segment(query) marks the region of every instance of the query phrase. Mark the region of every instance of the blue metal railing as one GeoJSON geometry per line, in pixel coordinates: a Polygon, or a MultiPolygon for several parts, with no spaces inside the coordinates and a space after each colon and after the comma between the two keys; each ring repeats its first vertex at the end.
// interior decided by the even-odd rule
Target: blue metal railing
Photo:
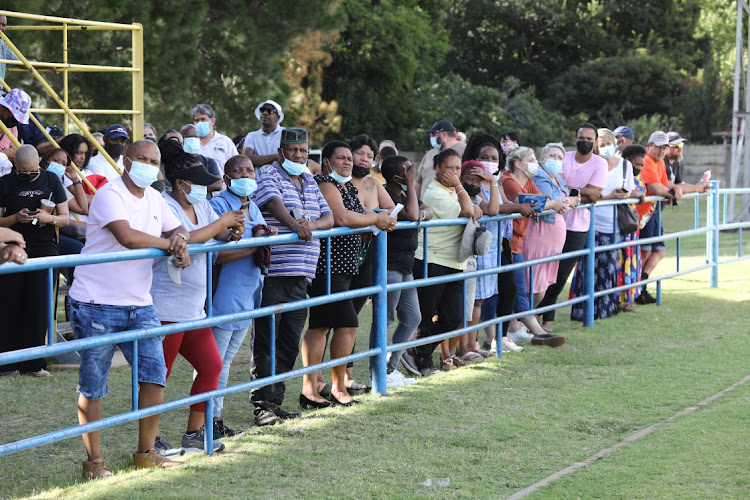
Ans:
{"type": "MultiPolygon", "coordinates": [[[[206,451],[211,454],[213,437],[212,415],[213,398],[239,393],[352,361],[373,357],[373,382],[376,393],[386,393],[386,354],[390,352],[436,342],[503,322],[586,302],[585,326],[593,326],[594,299],[603,295],[633,288],[652,282],[657,282],[657,300],[661,300],[660,280],[706,269],[710,270],[710,283],[712,287],[718,286],[718,265],[750,257],[742,254],[741,228],[750,227],[750,221],[719,225],[720,194],[725,196],[750,193],[750,189],[719,190],[719,182],[713,181],[711,191],[705,195],[691,194],[682,197],[695,199],[695,228],[646,239],[601,246],[594,245],[594,215],[596,208],[636,202],[637,200],[613,200],[581,205],[578,209],[590,211],[592,221],[586,248],[575,251],[521,263],[501,265],[498,257],[497,267],[391,284],[387,283],[386,255],[387,233],[383,232],[373,236],[374,268],[374,284],[370,287],[219,316],[212,315],[211,292],[211,265],[207,266],[207,316],[203,319],[165,325],[153,328],[110,334],[99,337],[54,344],[53,268],[87,265],[118,260],[133,260],[166,256],[166,252],[154,249],[131,250],[104,254],[58,256],[32,259],[22,266],[11,264],[0,265],[0,274],[41,270],[48,270],[49,345],[15,351],[0,353],[0,365],[60,354],[104,345],[128,342],[190,330],[257,318],[363,296],[377,295],[373,315],[376,337],[375,347],[351,355],[276,375],[275,356],[275,322],[271,320],[271,376],[137,410],[137,361],[133,363],[131,396],[133,403],[133,411],[42,435],[0,445],[0,456],[201,402],[206,402],[206,451]],[[585,257],[586,294],[553,305],[495,318],[467,326],[464,310],[462,328],[435,336],[389,345],[387,341],[387,292],[420,287],[506,272],[574,257],[585,257]],[[678,271],[606,290],[594,290],[594,275],[595,253],[671,239],[677,240],[678,271]],[[706,263],[689,269],[679,269],[679,238],[706,234],[707,244],[706,263]],[[719,231],[738,229],[739,248],[737,257],[719,261],[719,231]],[[708,198],[706,227],[699,227],[699,199],[704,196],[708,198]]],[[[247,239],[230,243],[189,244],[189,253],[211,253],[223,250],[270,245],[279,245],[297,241],[296,234],[247,239]]],[[[423,231],[425,254],[421,256],[426,264],[427,230],[432,227],[466,224],[468,218],[397,224],[397,230],[418,228],[423,231]]],[[[312,233],[319,239],[350,234],[370,232],[369,228],[336,228],[312,233]]],[[[481,218],[482,222],[521,218],[519,214],[481,218]]],[[[327,269],[330,269],[330,250],[326,253],[327,269]]],[[[661,201],[661,197],[647,197],[647,201],[661,201]]],[[[502,349],[498,348],[497,355],[502,357],[502,349]]]]}

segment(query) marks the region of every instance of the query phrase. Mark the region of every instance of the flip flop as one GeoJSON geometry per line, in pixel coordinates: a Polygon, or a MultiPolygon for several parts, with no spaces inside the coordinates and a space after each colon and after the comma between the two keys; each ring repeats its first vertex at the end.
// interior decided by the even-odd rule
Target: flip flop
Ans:
{"type": "Polygon", "coordinates": [[[319,392],[319,395],[325,399],[329,400],[331,395],[332,387],[330,384],[326,384],[319,392]]]}
{"type": "Polygon", "coordinates": [[[351,386],[346,390],[351,396],[367,394],[367,393],[371,392],[371,387],[364,385],[354,381],[351,386]]]}

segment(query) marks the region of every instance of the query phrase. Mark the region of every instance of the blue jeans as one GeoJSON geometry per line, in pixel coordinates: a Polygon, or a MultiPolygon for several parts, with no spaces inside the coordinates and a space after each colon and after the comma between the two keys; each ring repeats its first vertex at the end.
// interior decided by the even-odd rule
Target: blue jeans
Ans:
{"type": "MultiPolygon", "coordinates": [[[[396,312],[399,322],[393,334],[392,343],[395,344],[404,342],[409,340],[421,321],[421,316],[418,297],[416,288],[387,292],[387,329],[394,322],[394,311],[396,312]]],[[[404,273],[397,271],[387,270],[387,284],[409,282],[414,280],[412,273],[404,273]]],[[[404,351],[400,350],[392,352],[387,367],[387,374],[397,369],[398,364],[404,351]]],[[[375,347],[376,334],[373,323],[370,334],[370,346],[375,347]]],[[[374,304],[377,300],[377,293],[372,298],[374,304]]]]}
{"type": "MultiPolygon", "coordinates": [[[[121,306],[83,303],[69,298],[70,320],[77,339],[94,338],[114,333],[158,327],[162,326],[152,306],[121,306]]],[[[81,362],[79,372],[79,384],[77,390],[88,400],[99,400],[108,393],[107,377],[116,345],[112,344],[80,350],[81,362]]],[[[167,372],[162,349],[162,337],[138,340],[138,381],[164,386],[167,372]]],[[[117,344],[132,367],[133,342],[125,342],[117,344]]]]}
{"type": "MultiPolygon", "coordinates": [[[[524,268],[513,271],[517,287],[517,291],[514,306],[514,312],[518,313],[530,310],[531,309],[527,293],[526,274],[526,269],[524,268]]],[[[523,254],[513,254],[513,263],[523,263],[524,261],[523,254]]]]}
{"type": "MultiPolygon", "coordinates": [[[[214,326],[212,329],[216,342],[219,353],[222,359],[222,367],[219,378],[217,389],[224,389],[227,385],[229,373],[233,358],[239,350],[248,332],[249,328],[234,330],[227,330],[214,326]]],[[[223,397],[214,398],[214,404],[213,417],[221,417],[223,405],[223,397]]]]}

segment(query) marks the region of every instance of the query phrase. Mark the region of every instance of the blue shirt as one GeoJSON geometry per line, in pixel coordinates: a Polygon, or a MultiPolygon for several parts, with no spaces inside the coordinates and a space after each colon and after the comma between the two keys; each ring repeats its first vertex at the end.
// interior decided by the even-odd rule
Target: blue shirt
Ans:
{"type": "MultiPolygon", "coordinates": [[[[222,264],[216,291],[213,298],[213,315],[216,316],[253,310],[260,306],[263,286],[263,276],[254,259],[254,254],[236,261],[222,264]]],[[[217,196],[208,201],[219,216],[229,211],[239,210],[241,206],[240,199],[229,191],[223,191],[217,196]]],[[[258,207],[251,201],[248,209],[250,218],[245,214],[246,230],[241,239],[252,238],[252,226],[266,223],[258,207]]],[[[229,330],[238,330],[248,328],[253,321],[248,319],[218,326],[221,328],[229,330]]]]}
{"type": "MultiPolygon", "coordinates": [[[[553,182],[549,174],[540,166],[536,175],[534,176],[533,181],[541,193],[548,196],[553,201],[561,199],[569,195],[569,190],[561,174],[556,175],[555,178],[560,187],[553,182]]],[[[554,213],[541,215],[539,219],[546,223],[555,224],[556,218],[554,213]]]]}

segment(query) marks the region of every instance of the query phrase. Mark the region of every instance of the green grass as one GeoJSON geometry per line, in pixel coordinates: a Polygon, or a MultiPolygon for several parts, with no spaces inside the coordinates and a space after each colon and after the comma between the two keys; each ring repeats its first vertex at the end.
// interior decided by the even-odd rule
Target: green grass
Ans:
{"type": "MultiPolygon", "coordinates": [[[[560,310],[555,329],[568,337],[568,344],[558,349],[528,347],[525,352],[487,360],[453,372],[436,375],[383,397],[368,395],[360,407],[309,412],[299,420],[271,428],[254,428],[246,393],[230,397],[224,402],[227,425],[248,429],[243,437],[227,440],[227,451],[212,457],[195,454],[187,457],[190,468],[178,471],[134,471],[131,466],[136,439],[136,423],[103,430],[103,453],[115,476],[105,481],[86,483],[80,479],[80,461],[86,457],[79,437],[0,458],[0,497],[79,498],[331,497],[422,498],[433,497],[504,498],[728,387],[749,373],[746,319],[750,310],[750,268],[742,262],[721,267],[719,289],[707,287],[708,270],[664,282],[664,305],[639,307],[635,313],[618,315],[586,329],[568,320],[569,310],[560,310]],[[421,486],[427,478],[451,478],[449,488],[421,486]]],[[[709,406],[657,429],[653,434],[539,490],[534,498],[604,497],[624,498],[748,496],[750,388],[748,384],[727,394],[709,406]]],[[[54,371],[52,379],[0,377],[2,443],[74,425],[76,371],[54,371]]],[[[119,368],[110,374],[110,394],[104,401],[105,416],[129,410],[129,368],[119,368]]],[[[168,401],[188,394],[192,368],[179,357],[165,393],[168,401]]],[[[184,431],[187,409],[162,415],[161,434],[175,444],[184,431]]],[[[704,237],[683,240],[683,269],[703,263],[704,237]]],[[[665,226],[672,231],[692,225],[692,207],[682,207],[676,212],[665,212],[665,226]]],[[[249,379],[249,349],[245,346],[233,363],[230,384],[249,379]]],[[[736,249],[736,235],[722,235],[722,253],[729,257],[736,249]]],[[[288,383],[288,408],[294,409],[301,382],[288,383]]],[[[674,271],[673,246],[658,272],[674,271]]],[[[366,380],[366,362],[355,365],[357,379],[366,380]]],[[[363,327],[357,345],[366,346],[368,327],[363,327]]]]}

